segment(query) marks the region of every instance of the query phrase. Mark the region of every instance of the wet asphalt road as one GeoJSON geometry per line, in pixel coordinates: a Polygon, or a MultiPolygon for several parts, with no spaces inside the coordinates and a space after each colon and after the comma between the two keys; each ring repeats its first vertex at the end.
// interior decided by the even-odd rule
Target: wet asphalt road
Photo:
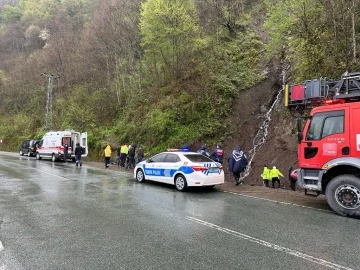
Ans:
{"type": "Polygon", "coordinates": [[[0,153],[0,270],[21,269],[360,269],[360,247],[359,220],[344,218],[332,213],[238,196],[216,190],[193,189],[185,193],[178,192],[171,186],[153,183],[138,184],[129,174],[90,167],[75,168],[74,164],[54,163],[50,161],[37,161],[33,158],[21,157],[14,154],[0,153]]]}

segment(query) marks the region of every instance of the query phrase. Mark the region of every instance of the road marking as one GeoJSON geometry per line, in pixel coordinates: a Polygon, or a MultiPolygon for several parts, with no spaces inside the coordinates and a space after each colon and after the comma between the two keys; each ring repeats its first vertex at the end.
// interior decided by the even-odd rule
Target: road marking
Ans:
{"type": "Polygon", "coordinates": [[[323,209],[307,206],[300,205],[292,203],[278,201],[270,199],[263,198],[254,196],[237,193],[228,191],[225,191],[221,190],[221,192],[228,193],[235,195],[252,198],[262,200],[278,203],[286,205],[288,205],[305,208],[315,210],[332,213],[334,213],[333,211],[329,210],[323,209]]]}
{"type": "Polygon", "coordinates": [[[0,250],[1,252],[4,248],[2,242],[0,240],[0,250]]]}
{"type": "Polygon", "coordinates": [[[7,270],[7,268],[4,264],[3,266],[0,266],[0,270],[7,270]]]}
{"type": "Polygon", "coordinates": [[[354,270],[354,269],[339,265],[322,259],[318,258],[284,247],[262,240],[245,234],[222,227],[216,225],[199,219],[187,216],[186,219],[193,222],[212,228],[217,230],[243,239],[275,250],[291,255],[295,256],[314,263],[334,269],[343,270],[354,270]]]}

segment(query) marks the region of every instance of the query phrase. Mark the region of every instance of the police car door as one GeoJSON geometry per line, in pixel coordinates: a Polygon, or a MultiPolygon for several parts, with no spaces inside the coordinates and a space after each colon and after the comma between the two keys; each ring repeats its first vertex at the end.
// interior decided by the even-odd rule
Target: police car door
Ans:
{"type": "Polygon", "coordinates": [[[163,165],[164,171],[164,178],[166,182],[166,183],[173,184],[174,184],[173,174],[180,168],[181,164],[181,160],[177,153],[169,153],[166,157],[163,165]]]}
{"type": "Polygon", "coordinates": [[[164,161],[166,157],[167,153],[161,153],[157,155],[156,155],[146,161],[145,168],[144,167],[146,179],[153,180],[153,181],[166,182],[164,178],[164,168],[163,170],[164,165],[164,161]]]}

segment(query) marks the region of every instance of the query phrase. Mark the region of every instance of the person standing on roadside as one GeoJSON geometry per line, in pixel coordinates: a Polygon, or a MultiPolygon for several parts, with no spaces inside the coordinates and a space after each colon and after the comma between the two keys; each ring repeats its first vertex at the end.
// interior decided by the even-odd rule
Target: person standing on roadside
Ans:
{"type": "Polygon", "coordinates": [[[109,144],[108,144],[105,149],[104,151],[105,161],[105,168],[109,168],[110,161],[111,157],[111,148],[109,144]]]}
{"type": "Polygon", "coordinates": [[[131,144],[129,148],[129,151],[128,156],[129,160],[126,166],[126,170],[130,169],[134,169],[135,167],[135,157],[136,149],[137,145],[135,144],[131,144]]]}
{"type": "Polygon", "coordinates": [[[275,167],[277,166],[273,166],[273,167],[270,171],[270,177],[272,181],[272,188],[275,188],[275,182],[278,182],[278,186],[279,190],[281,188],[280,185],[280,181],[279,176],[284,177],[282,173],[275,167]]]}
{"type": "Polygon", "coordinates": [[[125,168],[125,165],[127,156],[129,149],[126,143],[122,145],[121,146],[120,152],[121,156],[121,162],[120,167],[125,168]]]}
{"type": "Polygon", "coordinates": [[[64,154],[64,159],[65,163],[67,163],[68,155],[68,148],[69,148],[67,143],[65,143],[63,152],[64,154]]]}
{"type": "Polygon", "coordinates": [[[83,150],[79,143],[77,143],[75,149],[74,153],[75,155],[76,167],[78,167],[78,165],[82,166],[82,158],[81,160],[82,156],[83,150]]]}
{"type": "Polygon", "coordinates": [[[215,161],[220,163],[221,165],[223,162],[223,157],[224,153],[221,145],[219,144],[217,144],[216,147],[211,153],[209,157],[215,161]]]}
{"type": "Polygon", "coordinates": [[[144,151],[142,147],[143,146],[139,146],[137,153],[137,155],[138,163],[139,163],[143,160],[144,156],[144,151]]]}
{"type": "Polygon", "coordinates": [[[228,168],[230,172],[232,172],[234,177],[236,186],[240,185],[240,174],[245,171],[247,164],[248,166],[248,161],[246,156],[245,154],[241,149],[239,145],[236,145],[233,151],[228,158],[228,162],[229,166],[228,168]]]}
{"type": "Polygon", "coordinates": [[[289,169],[289,175],[290,187],[292,191],[296,191],[297,174],[297,170],[296,169],[294,170],[292,166],[289,169]]]}
{"type": "Polygon", "coordinates": [[[120,148],[118,148],[116,152],[117,156],[116,161],[117,166],[120,167],[121,161],[121,155],[120,148]]]}
{"type": "Polygon", "coordinates": [[[263,181],[263,185],[266,187],[269,187],[270,173],[270,169],[265,165],[264,164],[263,173],[261,175],[263,181]]]}

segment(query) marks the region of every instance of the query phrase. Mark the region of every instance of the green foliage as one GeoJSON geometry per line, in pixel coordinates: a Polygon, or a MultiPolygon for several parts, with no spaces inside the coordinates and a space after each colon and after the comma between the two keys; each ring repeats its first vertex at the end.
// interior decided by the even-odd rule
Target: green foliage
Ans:
{"type": "Polygon", "coordinates": [[[144,59],[146,70],[151,77],[156,76],[165,80],[170,77],[177,76],[187,68],[192,61],[190,56],[194,56],[196,52],[203,42],[200,38],[196,12],[193,0],[149,0],[142,3],[140,29],[142,37],[142,44],[145,50],[144,59]]]}
{"type": "Polygon", "coordinates": [[[291,70],[294,75],[292,81],[300,81],[314,78],[315,77],[337,77],[345,71],[356,67],[356,61],[352,55],[352,42],[351,23],[352,14],[356,11],[351,9],[348,2],[342,0],[336,1],[288,0],[280,1],[267,0],[268,17],[264,25],[265,29],[269,32],[270,40],[266,47],[268,56],[278,56],[291,65],[291,70]]]}
{"type": "Polygon", "coordinates": [[[0,14],[0,21],[7,23],[15,22],[21,19],[22,13],[19,7],[15,6],[8,5],[4,5],[0,14]]]}
{"type": "Polygon", "coordinates": [[[20,0],[19,5],[19,6],[23,12],[23,20],[30,21],[45,20],[50,18],[55,12],[58,7],[60,1],[56,0],[20,0]]]}
{"type": "Polygon", "coordinates": [[[204,13],[198,0],[118,0],[77,0],[20,0],[17,7],[21,12],[21,21],[0,22],[1,41],[0,50],[11,53],[0,55],[0,95],[0,110],[9,120],[0,121],[0,138],[16,137],[6,150],[16,150],[22,139],[32,137],[41,138],[46,131],[44,125],[47,81],[38,75],[44,72],[52,72],[61,76],[54,86],[52,130],[74,129],[78,131],[87,131],[91,159],[101,159],[104,145],[108,143],[117,148],[122,143],[134,143],[143,145],[148,153],[163,151],[170,147],[179,147],[186,143],[191,144],[203,140],[213,142],[223,140],[230,123],[226,120],[232,108],[231,104],[241,90],[250,87],[262,78],[259,71],[263,45],[247,25],[248,17],[240,7],[223,6],[229,9],[222,19],[230,18],[234,31],[230,33],[227,27],[219,24],[218,14],[204,13]],[[50,30],[51,40],[38,41],[39,34],[45,27],[50,30]],[[13,124],[10,120],[20,122],[23,128],[13,124]]]}

